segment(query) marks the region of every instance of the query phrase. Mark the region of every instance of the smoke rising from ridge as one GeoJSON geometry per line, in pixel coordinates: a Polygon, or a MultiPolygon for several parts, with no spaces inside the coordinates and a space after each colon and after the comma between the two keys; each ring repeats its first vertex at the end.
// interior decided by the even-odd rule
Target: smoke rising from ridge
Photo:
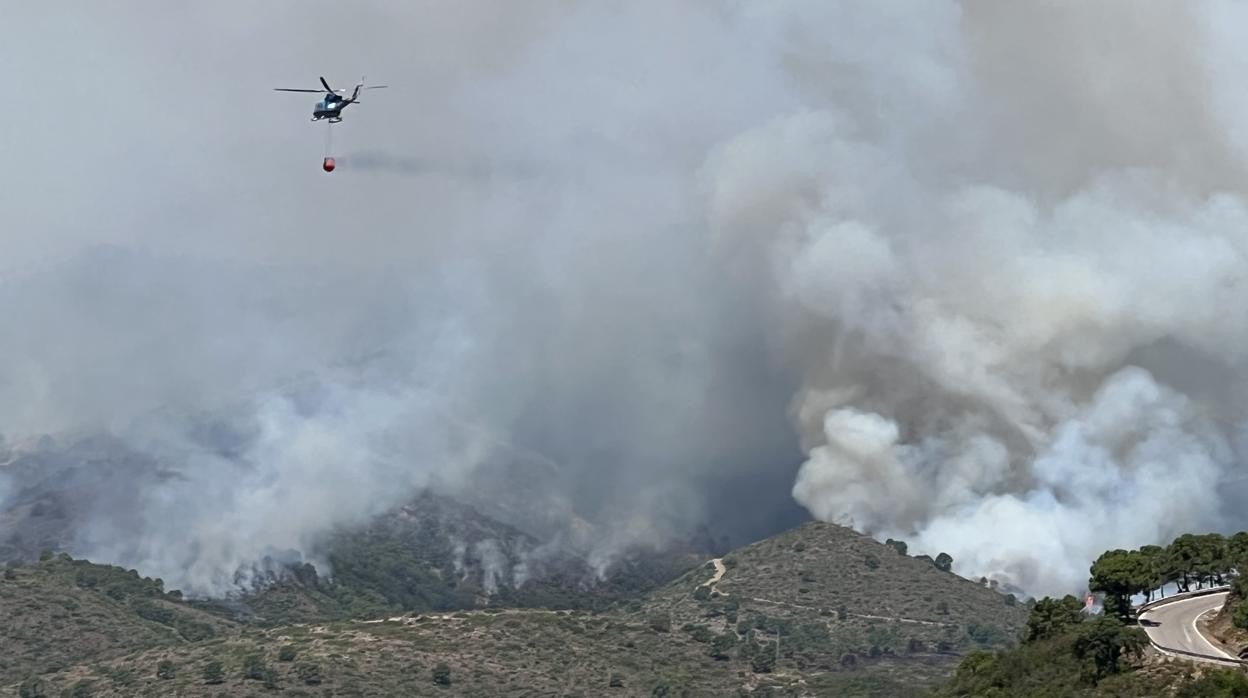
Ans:
{"type": "MultiPolygon", "coordinates": [[[[964,5],[961,51],[927,51],[916,64],[944,78],[887,92],[883,100],[902,104],[895,112],[842,103],[772,120],[718,147],[706,170],[713,227],[730,253],[767,260],[771,293],[787,337],[782,348],[807,375],[792,408],[809,453],[793,493],[818,518],[851,523],[863,531],[911,539],[917,550],[951,552],[961,572],[1001,576],[1034,592],[1057,593],[1080,589],[1090,560],[1106,548],[1163,542],[1180,531],[1224,528],[1236,509],[1221,497],[1223,483],[1241,473],[1244,454],[1234,450],[1235,432],[1243,429],[1248,358],[1248,211],[1242,197],[1243,165],[1215,118],[1241,119],[1248,114],[1209,113],[1202,61],[1218,61],[1210,41],[1192,29],[1191,44],[1211,51],[1161,52],[1155,36],[1213,21],[1219,7],[1153,6],[1121,27],[1127,13],[1097,7],[1033,9],[964,5]],[[1104,60],[1089,41],[1116,30],[1119,42],[1104,60]],[[1218,376],[1216,392],[1187,385],[1195,373],[1218,376]],[[947,151],[933,127],[947,129],[960,148],[947,151]],[[1038,45],[1036,23],[1054,27],[1038,45]]],[[[864,72],[886,84],[893,67],[865,61],[864,72]]]]}
{"type": "Polygon", "coordinates": [[[950,551],[960,572],[995,575],[1042,594],[1082,586],[1090,558],[1105,548],[1161,541],[1182,530],[1231,526],[1237,515],[1220,483],[1240,474],[1248,409],[1248,178],[1248,102],[1237,84],[1248,56],[1231,31],[1245,12],[1232,3],[1018,7],[987,3],[532,3],[478,9],[454,3],[273,3],[143,11],[31,8],[0,45],[20,93],[36,95],[16,118],[11,159],[29,166],[0,173],[0,197],[11,222],[0,242],[0,429],[16,446],[40,434],[107,430],[176,475],[105,474],[73,552],[142,569],[192,591],[219,593],[264,555],[311,554],[320,536],[401,503],[426,486],[454,493],[541,535],[572,541],[601,561],[630,541],[660,541],[707,520],[742,542],[795,521],[790,494],[816,517],[907,540],[916,552],[950,551]],[[312,84],[320,73],[344,84],[361,73],[390,86],[349,109],[334,136],[344,167],[330,177],[318,170],[323,126],[306,123],[311,100],[267,90],[312,84]],[[123,100],[96,71],[132,76],[123,100]],[[329,35],[345,48],[330,61],[322,49],[329,35]],[[109,163],[107,177],[82,163],[109,163]]]}

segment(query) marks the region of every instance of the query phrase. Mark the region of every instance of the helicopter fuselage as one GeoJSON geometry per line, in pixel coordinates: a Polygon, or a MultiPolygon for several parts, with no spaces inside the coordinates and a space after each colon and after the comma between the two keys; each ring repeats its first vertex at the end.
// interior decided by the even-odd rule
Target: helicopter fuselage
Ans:
{"type": "Polygon", "coordinates": [[[319,102],[317,102],[313,112],[312,120],[315,121],[328,118],[331,123],[336,123],[341,121],[341,110],[352,102],[336,95],[332,95],[319,102]]]}

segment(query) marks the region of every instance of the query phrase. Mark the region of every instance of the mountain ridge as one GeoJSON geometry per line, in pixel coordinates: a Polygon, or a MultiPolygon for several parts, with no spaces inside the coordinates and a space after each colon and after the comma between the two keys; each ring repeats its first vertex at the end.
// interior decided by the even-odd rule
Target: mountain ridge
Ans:
{"type": "MultiPolygon", "coordinates": [[[[53,556],[13,572],[24,581],[22,603],[65,587],[112,610],[99,622],[119,628],[142,623],[165,633],[158,638],[100,648],[68,642],[57,665],[24,664],[0,675],[9,695],[26,685],[28,696],[78,690],[80,695],[263,695],[277,686],[291,694],[380,695],[433,693],[441,695],[672,695],[918,695],[947,678],[960,656],[973,649],[1011,646],[1026,616],[1026,608],[995,591],[840,526],[813,522],[683,569],[666,584],[619,594],[597,610],[521,607],[500,591],[488,605],[437,611],[341,604],[326,611],[312,604],[299,619],[238,615],[220,603],[186,600],[134,572],[53,556]],[[108,596],[109,583],[76,584],[81,570],[108,580],[125,581],[132,590],[118,599],[108,596]],[[211,636],[189,639],[178,626],[195,635],[195,621],[212,626],[211,636]],[[770,588],[773,599],[754,592],[770,588]]],[[[440,518],[433,505],[408,515],[440,518]]],[[[53,622],[54,603],[43,603],[44,622],[53,622]]],[[[0,580],[0,601],[4,596],[12,581],[0,580]]],[[[353,589],[354,596],[368,599],[367,589],[353,589]]],[[[293,583],[315,587],[319,579],[293,583]]]]}

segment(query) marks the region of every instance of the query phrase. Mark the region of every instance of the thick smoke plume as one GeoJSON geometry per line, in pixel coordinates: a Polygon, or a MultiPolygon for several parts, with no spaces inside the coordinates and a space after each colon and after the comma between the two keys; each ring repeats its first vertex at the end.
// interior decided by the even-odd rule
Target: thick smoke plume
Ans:
{"type": "Polygon", "coordinates": [[[528,531],[586,552],[601,569],[620,548],[685,535],[704,522],[741,543],[801,519],[787,486],[800,461],[783,410],[794,385],[770,366],[755,322],[736,311],[738,293],[707,256],[695,173],[710,148],[771,109],[767,95],[737,89],[743,75],[763,86],[766,67],[743,55],[708,80],[703,69],[740,49],[741,28],[709,7],[593,7],[556,2],[472,9],[457,3],[273,3],[259,9],[241,2],[206,10],[64,12],[33,6],[13,21],[0,55],[23,76],[12,89],[38,96],[11,127],[23,136],[7,155],[30,166],[0,175],[8,222],[0,243],[0,391],[0,428],[18,452],[23,508],[39,490],[73,491],[75,532],[65,544],[74,555],[134,567],[192,593],[224,593],[268,558],[290,562],[315,556],[315,543],[337,527],[361,523],[429,488],[457,496],[528,531]],[[325,125],[307,123],[315,96],[271,92],[270,88],[314,86],[319,74],[345,86],[362,74],[391,85],[348,110],[332,141],[348,157],[333,176],[319,171],[325,125]],[[71,444],[101,430],[120,441],[104,454],[71,444]],[[98,78],[101,73],[128,76],[124,96],[98,78]],[[692,83],[709,91],[701,104],[686,100],[692,83]],[[49,74],[74,91],[50,91],[49,74]],[[343,48],[327,57],[326,36],[343,48]],[[640,35],[658,43],[640,51],[640,35]]]}
{"type": "MultiPolygon", "coordinates": [[[[459,3],[228,3],[158,12],[31,6],[0,28],[0,55],[29,101],[12,119],[11,167],[0,175],[6,231],[0,238],[0,428],[20,460],[38,435],[108,432],[159,469],[114,468],[96,474],[94,504],[70,545],[75,553],[139,568],[193,592],[223,593],[264,557],[305,558],[333,527],[362,522],[428,488],[451,492],[534,533],[586,549],[597,562],[634,541],[660,542],[706,521],[739,543],[796,521],[790,494],[815,516],[953,555],[958,572],[994,575],[1038,593],[1078,590],[1091,557],[1106,548],[1156,542],[1185,529],[1231,526],[1248,409],[1248,100],[1239,86],[1248,58],[1234,31],[1246,12],[1228,3],[1010,5],[995,2],[575,3],[550,1],[476,8],[459,3]],[[320,73],[345,85],[359,74],[392,85],[350,109],[333,137],[344,167],[328,177],[318,169],[324,126],[306,123],[312,102],[269,88],[312,86],[320,73]],[[122,91],[99,73],[128,77],[122,91]]],[[[8,493],[58,485],[56,469],[11,474],[8,493]]]]}
{"type": "Polygon", "coordinates": [[[806,376],[792,408],[809,454],[792,492],[815,515],[877,534],[911,538],[917,550],[951,552],[961,572],[1002,577],[1035,592],[1074,591],[1086,580],[1088,562],[1106,548],[1163,542],[1182,530],[1222,529],[1237,507],[1223,498],[1225,483],[1241,473],[1244,453],[1233,448],[1248,405],[1248,218],[1238,131],[1248,116],[1216,80],[1237,49],[1218,42],[1217,30],[1233,8],[1215,5],[1025,7],[968,3],[942,14],[872,17],[887,35],[926,40],[845,45],[793,26],[795,41],[824,50],[817,83],[831,89],[823,106],[777,117],[716,148],[706,170],[712,226],[731,254],[764,261],[784,351],[806,376]],[[1179,47],[1166,38],[1178,30],[1187,40],[1179,47]],[[1105,56],[1102,37],[1117,37],[1105,56]]]}

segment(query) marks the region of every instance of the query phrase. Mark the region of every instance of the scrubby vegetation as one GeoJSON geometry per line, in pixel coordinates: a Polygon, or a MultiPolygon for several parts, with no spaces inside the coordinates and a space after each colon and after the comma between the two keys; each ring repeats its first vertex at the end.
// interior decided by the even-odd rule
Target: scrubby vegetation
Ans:
{"type": "MultiPolygon", "coordinates": [[[[524,608],[523,594],[546,588],[545,601],[577,593],[569,577],[517,590],[501,584],[489,593],[469,580],[455,549],[415,537],[421,525],[343,534],[335,578],[322,578],[311,565],[292,568],[288,577],[238,605],[192,601],[137,572],[49,554],[35,564],[7,568],[0,585],[7,651],[0,658],[0,693],[35,696],[298,695],[810,695],[918,697],[935,685],[940,695],[1035,696],[1151,695],[1204,696],[1240,695],[1245,679],[1235,672],[1190,671],[1183,662],[1149,665],[1144,637],[1127,614],[1089,618],[1074,597],[1023,603],[986,582],[965,580],[952,573],[948,555],[909,557],[901,540],[882,544],[836,525],[812,523],[683,571],[634,561],[628,585],[649,588],[661,572],[676,579],[645,594],[623,585],[587,594],[601,610],[524,608]]],[[[1156,580],[1173,579],[1191,587],[1231,580],[1244,537],[1193,536],[1163,548],[1109,552],[1092,565],[1092,584],[1124,599],[1156,580]]]]}
{"type": "Polygon", "coordinates": [[[141,577],[136,571],[94,564],[62,555],[45,554],[37,564],[8,568],[0,584],[0,612],[4,651],[0,653],[0,675],[14,678],[54,671],[85,660],[115,656],[138,648],[178,646],[212,639],[228,622],[184,604],[180,593],[164,591],[162,580],[141,577]]]}
{"type": "Polygon", "coordinates": [[[1042,599],[1032,607],[1026,639],[1019,647],[1006,651],[972,653],[963,660],[952,680],[938,691],[939,696],[992,696],[996,698],[1062,696],[1182,696],[1189,698],[1248,696],[1248,677],[1240,670],[1193,666],[1181,661],[1148,663],[1144,658],[1149,644],[1141,629],[1127,624],[1112,615],[1085,616],[1077,599],[1068,596],[1062,599],[1042,599]]]}
{"type": "Polygon", "coordinates": [[[676,628],[691,641],[706,645],[706,655],[714,659],[730,656],[749,660],[748,669],[755,677],[800,675],[811,685],[820,685],[821,695],[906,695],[928,685],[953,668],[959,654],[979,647],[1002,648],[1014,644],[1025,623],[1028,611],[995,591],[936,567],[935,560],[904,556],[899,540],[882,545],[841,526],[812,522],[779,536],[739,549],[719,560],[726,573],[712,585],[717,569],[713,562],[690,572],[649,598],[644,605],[654,625],[676,628]]]}
{"type": "Polygon", "coordinates": [[[584,559],[565,552],[538,551],[539,542],[522,532],[483,516],[470,508],[426,494],[413,503],[375,521],[366,528],[340,531],[326,540],[320,553],[332,575],[322,574],[312,563],[289,567],[284,575],[270,574],[267,584],[242,602],[256,623],[269,627],[291,623],[392,616],[405,613],[464,610],[487,607],[604,610],[663,586],[706,558],[687,551],[634,550],[620,557],[601,579],[584,559]]]}
{"type": "MultiPolygon", "coordinates": [[[[361,546],[349,559],[355,570],[329,581],[307,568],[295,568],[290,579],[247,601],[250,609],[271,614],[235,618],[237,608],[187,601],[134,573],[56,557],[14,571],[15,582],[36,597],[60,588],[112,610],[111,625],[151,632],[118,632],[115,647],[80,646],[56,664],[27,663],[0,678],[15,690],[23,680],[37,680],[38,694],[59,695],[90,683],[91,695],[260,695],[279,690],[290,695],[512,695],[598,695],[611,690],[623,695],[785,695],[803,691],[824,695],[914,695],[947,676],[958,653],[978,646],[1005,647],[1025,623],[1026,609],[1008,606],[1001,595],[838,526],[815,524],[737,551],[723,561],[726,574],[713,586],[714,564],[699,565],[652,593],[622,593],[606,611],[499,608],[502,587],[477,607],[409,610],[398,620],[382,620],[410,588],[390,587],[400,573],[378,574],[384,555],[396,552],[377,531],[348,539],[361,546]],[[342,617],[351,608],[387,611],[370,622],[342,617]],[[869,554],[880,562],[874,570],[857,563],[869,554]],[[277,617],[299,617],[302,624],[275,623],[277,617]]],[[[402,557],[412,563],[436,559],[429,549],[402,557]]],[[[633,580],[650,579],[638,564],[633,580]]]]}
{"type": "Polygon", "coordinates": [[[942,696],[1177,696],[1188,698],[1248,696],[1248,676],[1241,670],[1194,665],[1181,660],[1147,659],[1149,644],[1144,631],[1134,625],[1131,597],[1153,598],[1156,590],[1173,583],[1181,592],[1230,582],[1233,590],[1224,613],[1240,618],[1248,585],[1237,572],[1248,568],[1248,532],[1232,536],[1184,534],[1165,547],[1148,545],[1138,550],[1114,550],[1105,552],[1090,567],[1089,588],[1104,594],[1103,615],[1086,615],[1078,598],[1044,599],[1032,603],[1021,645],[1012,649],[971,653],[961,662],[952,680],[938,691],[942,696]]]}

